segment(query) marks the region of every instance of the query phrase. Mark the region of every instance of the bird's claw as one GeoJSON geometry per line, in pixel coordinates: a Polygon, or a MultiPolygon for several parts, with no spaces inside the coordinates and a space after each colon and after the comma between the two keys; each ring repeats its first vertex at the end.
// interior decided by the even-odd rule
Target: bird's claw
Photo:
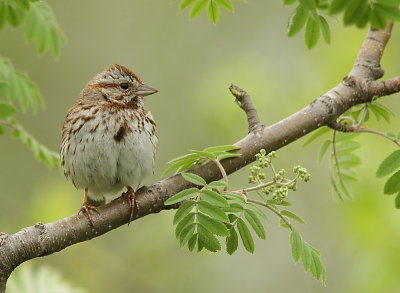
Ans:
{"type": "Polygon", "coordinates": [[[122,196],[127,198],[130,208],[130,214],[129,216],[128,227],[130,223],[134,218],[137,211],[137,207],[134,190],[130,187],[128,187],[128,190],[122,194],[122,196]]]}
{"type": "Polygon", "coordinates": [[[83,204],[81,208],[78,213],[78,215],[82,213],[83,213],[88,220],[89,222],[92,227],[94,226],[92,218],[91,213],[90,211],[94,211],[98,214],[100,214],[97,208],[94,206],[86,204],[83,204]]]}

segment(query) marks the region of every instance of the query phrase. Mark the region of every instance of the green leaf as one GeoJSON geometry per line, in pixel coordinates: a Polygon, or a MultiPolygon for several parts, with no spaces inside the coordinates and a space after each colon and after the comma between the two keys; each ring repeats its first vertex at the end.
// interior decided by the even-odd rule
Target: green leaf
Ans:
{"type": "Polygon", "coordinates": [[[355,150],[361,147],[361,144],[356,141],[346,141],[342,143],[337,143],[336,146],[336,153],[347,153],[355,150]]]}
{"type": "Polygon", "coordinates": [[[311,254],[311,261],[310,268],[311,272],[316,279],[320,279],[320,278],[325,270],[321,262],[319,252],[314,248],[312,246],[310,250],[311,254]]]}
{"type": "Polygon", "coordinates": [[[180,4],[179,9],[182,10],[183,10],[194,3],[194,2],[198,0],[182,0],[182,2],[180,4]]]}
{"type": "Polygon", "coordinates": [[[221,195],[209,189],[204,189],[200,194],[201,199],[206,201],[211,204],[215,206],[222,207],[229,207],[229,204],[225,198],[221,195]]]}
{"type": "Polygon", "coordinates": [[[320,26],[323,38],[325,41],[325,42],[329,44],[331,36],[330,29],[329,25],[326,20],[323,16],[319,15],[320,26]]]}
{"type": "Polygon", "coordinates": [[[242,154],[228,153],[224,153],[226,154],[218,155],[217,158],[220,162],[221,161],[225,159],[230,158],[240,157],[241,155],[242,154]]]}
{"type": "Polygon", "coordinates": [[[23,10],[28,10],[30,6],[29,7],[29,3],[30,5],[29,0],[15,0],[13,1],[17,4],[18,8],[25,9],[23,10]]]}
{"type": "Polygon", "coordinates": [[[203,200],[201,200],[197,202],[197,206],[199,210],[200,211],[206,214],[212,218],[219,221],[225,222],[229,222],[229,220],[225,213],[220,209],[217,207],[212,206],[212,205],[207,202],[203,200]]]}
{"type": "Polygon", "coordinates": [[[175,231],[175,234],[176,238],[179,238],[179,236],[183,229],[188,225],[193,223],[195,219],[195,214],[196,213],[192,212],[188,214],[177,224],[175,231]]]}
{"type": "Polygon", "coordinates": [[[11,26],[16,27],[21,23],[24,17],[23,11],[19,10],[20,9],[15,8],[11,5],[6,5],[5,7],[8,20],[11,26]]]}
{"type": "Polygon", "coordinates": [[[243,197],[243,196],[233,193],[223,193],[223,196],[228,199],[243,204],[241,203],[245,203],[245,201],[243,197]]]}
{"type": "Polygon", "coordinates": [[[333,15],[334,14],[336,14],[342,11],[350,2],[349,0],[333,0],[329,7],[329,13],[333,15]]]}
{"type": "Polygon", "coordinates": [[[328,149],[332,142],[331,140],[326,140],[322,145],[320,149],[319,156],[319,160],[321,161],[323,157],[326,153],[328,149]]]}
{"type": "Polygon", "coordinates": [[[309,144],[317,138],[322,135],[330,131],[331,129],[325,126],[324,126],[313,132],[313,134],[307,140],[303,145],[304,146],[308,145],[309,144]]]}
{"type": "Polygon", "coordinates": [[[369,104],[368,108],[375,116],[379,122],[382,117],[386,122],[390,122],[390,116],[393,116],[394,114],[392,111],[382,104],[377,102],[376,102],[369,104]]]}
{"type": "Polygon", "coordinates": [[[375,4],[374,7],[375,10],[380,12],[379,13],[383,16],[384,16],[388,19],[398,21],[396,20],[400,20],[400,12],[398,8],[396,7],[387,6],[378,4],[375,4]]]}
{"type": "Polygon", "coordinates": [[[211,0],[208,5],[208,9],[207,11],[209,19],[214,23],[216,23],[219,19],[220,15],[220,11],[218,5],[214,2],[216,1],[211,0]]]}
{"type": "Polygon", "coordinates": [[[190,153],[173,159],[168,162],[168,164],[171,164],[179,162],[185,163],[195,161],[198,157],[199,159],[199,155],[197,154],[190,153]]]}
{"type": "Polygon", "coordinates": [[[197,188],[190,188],[179,192],[166,200],[164,203],[164,205],[171,205],[177,203],[195,196],[199,191],[197,188]]]}
{"type": "Polygon", "coordinates": [[[173,223],[174,225],[178,223],[181,220],[191,211],[195,204],[195,202],[193,201],[186,201],[179,207],[174,216],[173,223]]]}
{"type": "Polygon", "coordinates": [[[283,0],[283,4],[286,5],[290,5],[296,2],[297,1],[299,0],[283,0]]]}
{"type": "Polygon", "coordinates": [[[229,232],[225,225],[221,222],[211,218],[201,213],[198,213],[198,220],[201,225],[206,229],[213,234],[220,236],[228,236],[229,232]]]}
{"type": "Polygon", "coordinates": [[[228,254],[231,255],[237,250],[238,246],[238,237],[237,233],[233,227],[229,230],[229,235],[226,239],[226,249],[228,254]]]}
{"type": "Polygon", "coordinates": [[[256,233],[261,239],[265,239],[266,237],[265,229],[264,228],[261,222],[258,217],[253,211],[249,209],[245,209],[244,211],[244,215],[249,224],[250,224],[256,233]]]}
{"type": "Polygon", "coordinates": [[[221,246],[217,238],[211,233],[207,230],[201,225],[197,225],[199,239],[202,245],[208,250],[214,252],[219,251],[221,248],[221,246]]]}
{"type": "Polygon", "coordinates": [[[316,9],[316,4],[315,0],[300,0],[301,5],[302,5],[310,10],[312,10],[316,9]]]}
{"type": "Polygon", "coordinates": [[[213,0],[217,3],[222,7],[227,10],[231,11],[235,10],[233,8],[233,6],[230,0],[213,0]]]}
{"type": "Polygon", "coordinates": [[[304,220],[300,218],[300,217],[293,213],[287,210],[283,210],[282,209],[281,214],[297,221],[303,224],[305,224],[304,220]]]}
{"type": "Polygon", "coordinates": [[[0,135],[2,135],[6,132],[4,132],[4,128],[1,124],[0,127],[0,135]]]}
{"type": "Polygon", "coordinates": [[[224,181],[213,181],[208,184],[207,185],[208,188],[213,189],[221,189],[226,187],[227,185],[228,184],[224,181]]]}
{"type": "Polygon", "coordinates": [[[194,150],[188,150],[192,153],[197,155],[199,159],[200,158],[205,157],[205,158],[214,159],[216,158],[214,154],[210,152],[194,150]]]}
{"type": "Polygon", "coordinates": [[[200,14],[205,8],[207,6],[208,0],[197,0],[195,4],[193,6],[190,12],[189,16],[191,19],[194,18],[200,14]]]}
{"type": "Polygon", "coordinates": [[[182,230],[179,234],[179,241],[181,246],[184,246],[188,241],[194,234],[195,229],[196,227],[196,223],[191,223],[184,227],[182,230]]]}
{"type": "Polygon", "coordinates": [[[232,145],[220,145],[222,146],[218,146],[208,147],[203,150],[206,152],[214,153],[217,152],[222,152],[238,150],[240,149],[240,147],[232,145]]]}
{"type": "Polygon", "coordinates": [[[365,11],[368,7],[366,1],[362,0],[352,0],[345,12],[343,17],[343,21],[344,25],[348,25],[353,24],[360,20],[362,18],[365,11]]]}
{"type": "Polygon", "coordinates": [[[194,248],[198,240],[198,234],[194,234],[189,240],[188,243],[188,247],[189,251],[193,251],[194,248]]]}
{"type": "Polygon", "coordinates": [[[239,204],[235,203],[230,203],[230,207],[226,208],[221,208],[222,211],[227,212],[235,213],[237,212],[241,212],[243,211],[243,207],[239,204]]]}
{"type": "Polygon", "coordinates": [[[7,20],[7,10],[6,5],[4,1],[0,1],[0,31],[4,26],[4,25],[7,20]]]}
{"type": "Polygon", "coordinates": [[[290,234],[290,243],[292,251],[292,257],[295,262],[296,262],[299,260],[303,253],[303,240],[300,234],[294,229],[293,228],[290,234]]]}
{"type": "Polygon", "coordinates": [[[390,177],[387,181],[384,186],[384,193],[389,195],[392,194],[400,192],[400,170],[399,170],[390,177]]]}
{"type": "Polygon", "coordinates": [[[361,159],[356,155],[352,153],[346,153],[338,155],[338,159],[339,165],[342,167],[344,167],[346,163],[348,164],[345,166],[355,166],[361,164],[361,159]]]}
{"type": "Polygon", "coordinates": [[[265,219],[266,220],[268,220],[268,218],[264,211],[256,204],[252,203],[248,203],[246,206],[246,208],[251,210],[261,217],[265,219]]]}
{"type": "MultiPolygon", "coordinates": [[[[364,28],[367,24],[370,18],[371,8],[372,7],[368,4],[370,3],[365,3],[365,5],[364,9],[362,9],[360,13],[361,15],[358,19],[356,23],[356,26],[359,28],[364,28]]],[[[368,111],[365,118],[365,123],[368,119],[368,111]]]]}
{"type": "Polygon", "coordinates": [[[311,253],[311,249],[309,245],[301,238],[302,244],[302,250],[301,257],[304,269],[307,271],[311,269],[310,268],[312,260],[311,253]]]}
{"type": "Polygon", "coordinates": [[[41,54],[49,50],[50,50],[55,58],[58,58],[60,53],[60,44],[66,40],[65,36],[61,29],[56,22],[54,14],[51,8],[46,2],[42,1],[32,2],[30,8],[27,12],[26,16],[25,31],[25,37],[28,42],[34,42],[36,45],[36,49],[39,54],[41,54]]]}
{"type": "Polygon", "coordinates": [[[298,33],[302,28],[305,24],[307,20],[309,12],[300,5],[294,10],[294,11],[290,18],[289,17],[288,28],[288,32],[287,32],[289,37],[294,35],[298,33]]]}
{"type": "Polygon", "coordinates": [[[198,246],[197,250],[199,251],[197,252],[203,251],[201,250],[205,247],[204,246],[200,240],[198,236],[197,240],[198,242],[197,241],[198,246]]]}
{"type": "Polygon", "coordinates": [[[9,121],[13,126],[14,130],[13,135],[18,138],[31,150],[37,159],[49,167],[60,166],[59,154],[51,151],[41,144],[21,126],[14,120],[9,121]]]}
{"type": "Polygon", "coordinates": [[[203,186],[207,184],[205,180],[201,177],[195,174],[191,173],[181,173],[182,177],[187,181],[194,184],[199,186],[203,186]]]}
{"type": "Polygon", "coordinates": [[[8,104],[4,104],[0,103],[0,118],[4,118],[12,116],[15,114],[16,110],[14,106],[8,104]]]}
{"type": "Polygon", "coordinates": [[[289,228],[290,230],[291,226],[289,225],[284,221],[282,220],[284,219],[279,219],[279,225],[284,228],[289,228]]]}
{"type": "Polygon", "coordinates": [[[400,193],[398,193],[395,199],[395,205],[396,209],[400,209],[400,193]]]}
{"type": "Polygon", "coordinates": [[[240,218],[238,218],[237,221],[237,226],[239,233],[240,236],[242,240],[242,242],[245,248],[248,252],[253,253],[254,251],[254,242],[251,234],[245,222],[240,218]]]}
{"type": "Polygon", "coordinates": [[[314,47],[318,41],[320,33],[320,27],[319,22],[315,21],[313,17],[309,17],[307,22],[305,36],[305,40],[307,48],[310,49],[314,47]]]}
{"type": "Polygon", "coordinates": [[[27,75],[15,69],[9,60],[0,58],[0,76],[2,84],[1,89],[2,95],[4,94],[8,100],[12,103],[17,100],[23,112],[30,108],[35,112],[38,108],[43,102],[40,94],[39,89],[32,81],[30,81],[27,75]],[[6,82],[6,86],[2,85],[6,82]]]}
{"type": "Polygon", "coordinates": [[[374,1],[383,5],[397,7],[399,6],[399,0],[376,0],[374,1]]]}
{"type": "Polygon", "coordinates": [[[377,171],[376,174],[377,177],[383,177],[391,173],[396,170],[400,167],[400,150],[396,150],[383,160],[379,166],[377,171]]]}
{"type": "Polygon", "coordinates": [[[378,29],[384,29],[386,26],[387,22],[385,17],[380,10],[372,9],[371,8],[370,15],[370,22],[372,26],[378,29]]]}

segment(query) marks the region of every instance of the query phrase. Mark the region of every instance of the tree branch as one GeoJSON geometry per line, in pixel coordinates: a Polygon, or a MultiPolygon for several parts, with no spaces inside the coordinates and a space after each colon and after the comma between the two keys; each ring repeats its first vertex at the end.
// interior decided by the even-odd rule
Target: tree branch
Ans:
{"type": "MultiPolygon", "coordinates": [[[[391,34],[392,24],[384,30],[370,29],[349,75],[335,87],[315,100],[303,109],[280,121],[268,127],[261,127],[257,114],[247,93],[239,91],[242,100],[241,104],[248,117],[250,133],[245,137],[235,144],[241,148],[238,152],[241,157],[226,159],[221,162],[228,175],[254,161],[256,153],[263,148],[268,152],[278,149],[322,126],[331,124],[343,113],[354,105],[370,101],[377,91],[375,85],[371,87],[371,82],[383,76],[383,71],[379,64],[382,54],[391,34]]],[[[7,279],[13,270],[20,264],[30,259],[48,255],[62,250],[74,244],[92,239],[110,231],[122,225],[127,224],[129,220],[130,208],[126,200],[119,198],[108,204],[98,207],[99,214],[93,212],[93,220],[94,228],[90,226],[85,215],[75,215],[47,224],[38,223],[33,226],[25,228],[12,235],[0,233],[0,292],[4,292],[7,279]]],[[[166,199],[178,192],[190,186],[179,174],[163,180],[148,187],[143,187],[137,191],[137,213],[134,218],[138,218],[170,208],[163,205],[166,199]]],[[[202,176],[207,182],[221,178],[221,173],[216,165],[210,160],[194,167],[189,171],[202,176]]],[[[399,87],[392,86],[390,91],[379,91],[383,94],[398,91],[399,87]]]]}

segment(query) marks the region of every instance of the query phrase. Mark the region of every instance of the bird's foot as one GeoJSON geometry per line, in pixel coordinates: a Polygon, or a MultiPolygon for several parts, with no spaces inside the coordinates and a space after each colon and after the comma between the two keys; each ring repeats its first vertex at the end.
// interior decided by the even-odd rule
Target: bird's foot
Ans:
{"type": "Polygon", "coordinates": [[[95,211],[98,215],[99,213],[98,209],[94,206],[87,204],[83,204],[81,208],[78,213],[78,216],[81,213],[83,213],[88,220],[90,224],[90,226],[94,226],[92,218],[91,211],[95,211]]]}
{"type": "Polygon", "coordinates": [[[128,224],[128,227],[130,223],[134,218],[137,211],[137,206],[135,197],[135,193],[132,187],[128,186],[130,187],[127,187],[127,191],[122,194],[122,196],[127,198],[130,208],[130,214],[128,224]]]}

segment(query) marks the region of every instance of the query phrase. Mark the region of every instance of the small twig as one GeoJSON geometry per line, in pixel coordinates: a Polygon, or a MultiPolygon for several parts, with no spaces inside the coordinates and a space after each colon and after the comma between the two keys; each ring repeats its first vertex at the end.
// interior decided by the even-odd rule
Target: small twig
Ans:
{"type": "Polygon", "coordinates": [[[228,88],[235,97],[240,107],[246,114],[248,122],[249,132],[250,133],[261,131],[264,127],[261,123],[256,109],[255,108],[252,102],[250,95],[244,90],[233,84],[228,88]]]}

